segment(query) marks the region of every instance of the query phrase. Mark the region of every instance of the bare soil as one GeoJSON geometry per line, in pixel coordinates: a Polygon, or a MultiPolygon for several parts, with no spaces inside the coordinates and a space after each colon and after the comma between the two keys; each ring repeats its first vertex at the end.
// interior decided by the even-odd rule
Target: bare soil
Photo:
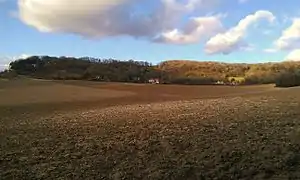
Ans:
{"type": "MultiPolygon", "coordinates": [[[[271,86],[247,86],[243,87],[147,85],[113,84],[87,82],[69,81],[67,82],[46,82],[43,87],[51,88],[72,87],[83,87],[87,94],[93,91],[131,92],[135,95],[122,97],[96,98],[83,101],[80,99],[67,102],[38,102],[23,104],[14,104],[2,105],[0,109],[0,146],[0,179],[300,179],[300,172],[300,93],[300,88],[275,89],[271,86]]],[[[6,84],[2,89],[17,87],[21,91],[24,86],[17,83],[13,85],[6,84]]],[[[69,96],[63,95],[62,100],[69,100],[69,96]]]]}

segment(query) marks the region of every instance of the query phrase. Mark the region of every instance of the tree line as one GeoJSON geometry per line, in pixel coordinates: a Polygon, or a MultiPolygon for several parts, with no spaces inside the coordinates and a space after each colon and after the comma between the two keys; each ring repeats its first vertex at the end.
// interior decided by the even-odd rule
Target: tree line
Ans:
{"type": "Polygon", "coordinates": [[[213,62],[181,61],[167,61],[154,65],[145,61],[137,61],[131,60],[127,61],[123,61],[112,59],[102,59],[86,57],[77,58],[71,57],[32,56],[24,59],[18,59],[10,63],[9,70],[1,73],[2,77],[6,76],[9,77],[17,75],[22,75],[36,78],[62,80],[89,80],[109,82],[122,82],[145,83],[152,79],[159,79],[161,83],[170,84],[183,84],[206,85],[215,84],[219,82],[226,84],[235,82],[239,84],[265,84],[274,83],[278,86],[287,87],[300,85],[300,62],[267,63],[257,64],[236,64],[213,62]]]}
{"type": "Polygon", "coordinates": [[[159,76],[159,71],[157,71],[153,65],[147,62],[130,60],[128,61],[122,61],[111,59],[100,59],[85,57],[80,58],[66,57],[35,56],[24,59],[19,59],[10,63],[10,71],[14,71],[16,74],[28,76],[36,78],[50,79],[63,80],[92,80],[112,82],[135,82],[140,83],[144,82],[148,79],[159,76]]]}
{"type": "Polygon", "coordinates": [[[249,64],[235,64],[215,62],[208,62],[186,61],[180,61],[169,61],[163,62],[159,65],[159,69],[163,70],[167,74],[172,75],[170,76],[179,78],[183,79],[193,79],[204,78],[208,81],[214,82],[219,81],[226,83],[230,83],[233,81],[237,81],[237,83],[242,85],[261,84],[276,84],[276,86],[281,87],[297,86],[300,85],[300,62],[293,62],[271,63],[249,64]]]}

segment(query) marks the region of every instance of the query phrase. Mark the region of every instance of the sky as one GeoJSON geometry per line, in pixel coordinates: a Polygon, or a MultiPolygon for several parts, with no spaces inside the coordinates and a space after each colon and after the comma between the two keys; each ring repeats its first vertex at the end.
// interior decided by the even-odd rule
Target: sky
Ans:
{"type": "Polygon", "coordinates": [[[88,56],[102,58],[113,58],[123,60],[131,59],[148,61],[155,64],[167,60],[180,60],[217,61],[233,63],[246,63],[279,62],[287,60],[300,61],[300,8],[298,0],[173,0],[32,0],[0,0],[0,69],[7,68],[10,61],[32,55],[69,56],[79,57],[88,56]]]}

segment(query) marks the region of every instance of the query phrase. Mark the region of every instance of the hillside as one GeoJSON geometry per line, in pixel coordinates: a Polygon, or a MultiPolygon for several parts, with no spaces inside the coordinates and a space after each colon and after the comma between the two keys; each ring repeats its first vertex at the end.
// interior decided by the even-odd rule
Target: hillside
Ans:
{"type": "Polygon", "coordinates": [[[293,62],[271,63],[250,64],[240,63],[233,63],[211,62],[204,62],[181,60],[173,60],[169,61],[164,61],[158,65],[159,69],[173,76],[178,77],[189,77],[193,78],[204,77],[211,77],[218,80],[228,81],[228,78],[232,77],[236,78],[244,78],[246,84],[262,84],[275,83],[277,78],[283,73],[290,72],[299,71],[300,67],[300,62],[293,62]]]}
{"type": "Polygon", "coordinates": [[[245,76],[245,73],[250,69],[250,65],[246,64],[233,64],[217,62],[211,62],[207,61],[203,62],[196,61],[180,60],[172,60],[168,61],[165,61],[159,64],[159,68],[164,71],[171,72],[169,73],[174,73],[178,72],[179,74],[178,75],[186,76],[191,77],[197,77],[201,76],[214,77],[221,78],[226,76],[245,76]]]}
{"type": "Polygon", "coordinates": [[[9,64],[11,69],[1,76],[13,74],[45,79],[60,79],[93,80],[109,82],[126,82],[145,83],[154,78],[159,79],[161,83],[168,84],[192,84],[199,85],[216,84],[217,82],[241,84],[273,84],[279,82],[288,82],[287,86],[300,84],[300,62],[267,63],[255,64],[235,64],[216,62],[202,62],[182,60],[174,60],[161,62],[157,65],[152,65],[151,63],[143,61],[123,61],[111,59],[101,59],[85,57],[83,58],[61,57],[39,56],[32,56],[25,59],[19,59],[9,64]]]}

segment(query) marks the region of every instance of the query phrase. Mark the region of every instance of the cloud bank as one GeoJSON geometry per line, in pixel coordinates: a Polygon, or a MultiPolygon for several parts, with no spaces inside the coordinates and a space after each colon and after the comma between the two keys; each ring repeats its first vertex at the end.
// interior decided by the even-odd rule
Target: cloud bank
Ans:
{"type": "Polygon", "coordinates": [[[0,72],[4,70],[9,68],[9,63],[13,60],[11,58],[4,56],[5,57],[0,57],[0,72]]]}
{"type": "Polygon", "coordinates": [[[195,43],[199,42],[199,40],[209,37],[219,32],[223,29],[223,26],[218,16],[210,16],[208,17],[201,17],[191,18],[189,22],[184,28],[183,30],[176,29],[170,30],[172,31],[165,32],[160,35],[157,40],[159,42],[169,43],[176,44],[188,44],[195,43]]]}
{"type": "MultiPolygon", "coordinates": [[[[91,38],[99,38],[119,36],[128,36],[136,38],[140,38],[157,43],[178,44],[188,44],[197,43],[201,41],[206,41],[204,50],[208,55],[221,54],[229,54],[235,51],[251,51],[255,48],[246,42],[246,37],[251,26],[256,23],[265,20],[271,23],[276,19],[275,15],[271,12],[266,10],[260,10],[247,16],[239,21],[237,25],[226,30],[223,26],[221,15],[197,16],[200,12],[203,14],[202,10],[207,7],[214,7],[219,0],[114,0],[18,0],[18,16],[22,22],[37,29],[42,32],[48,32],[71,33],[91,38]]],[[[292,50],[300,47],[300,18],[294,20],[292,25],[283,32],[281,37],[275,42],[276,48],[265,49],[264,52],[271,53],[275,53],[277,49],[281,50],[286,49],[292,50]]],[[[237,3],[244,3],[249,2],[246,0],[236,0],[237,3]]]]}
{"type": "Polygon", "coordinates": [[[292,23],[292,25],[283,31],[281,36],[279,39],[275,41],[275,47],[281,50],[291,50],[295,49],[300,48],[300,18],[295,18],[292,23]]]}
{"type": "Polygon", "coordinates": [[[223,33],[220,33],[210,39],[206,44],[205,48],[205,52],[208,54],[229,54],[237,50],[242,50],[248,47],[249,46],[244,40],[244,36],[245,38],[248,29],[251,25],[259,21],[260,20],[265,19],[270,22],[273,22],[275,19],[275,17],[271,12],[267,11],[262,11],[262,10],[250,15],[249,15],[240,21],[237,26],[234,27],[223,33]]]}
{"type": "Polygon", "coordinates": [[[152,2],[147,0],[62,0],[18,0],[19,16],[22,21],[28,25],[32,26],[43,32],[63,32],[79,34],[83,36],[92,37],[101,37],[126,35],[138,38],[145,38],[152,39],[159,34],[174,28],[183,14],[189,13],[213,3],[209,0],[157,0],[152,2]],[[146,10],[144,10],[146,6],[152,7],[146,10]]]}
{"type": "Polygon", "coordinates": [[[9,66],[10,62],[11,62],[18,59],[22,59],[30,57],[30,55],[24,54],[17,56],[4,56],[0,57],[0,71],[2,71],[9,68],[9,66]]]}
{"type": "Polygon", "coordinates": [[[289,53],[285,59],[287,61],[300,61],[300,49],[295,49],[297,50],[294,50],[290,53],[289,53]]]}

